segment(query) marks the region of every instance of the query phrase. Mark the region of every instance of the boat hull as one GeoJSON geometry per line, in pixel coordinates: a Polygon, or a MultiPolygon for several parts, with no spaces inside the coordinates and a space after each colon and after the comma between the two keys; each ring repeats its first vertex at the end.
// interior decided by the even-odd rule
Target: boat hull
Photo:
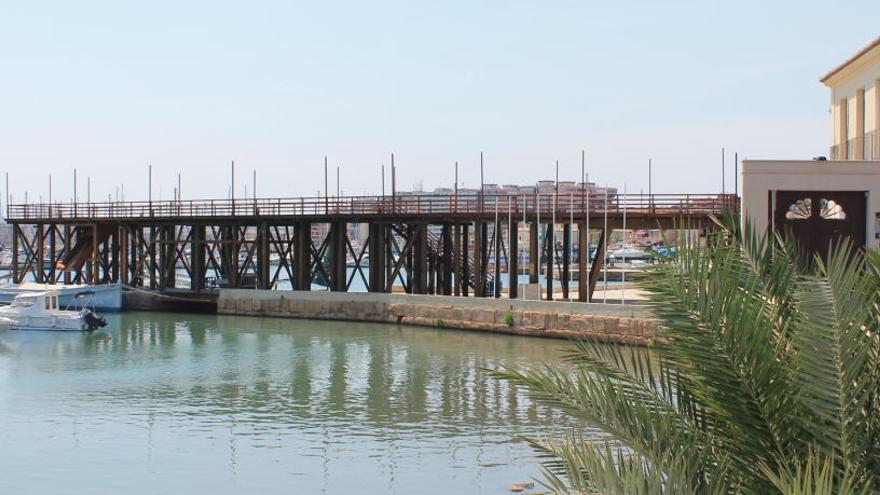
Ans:
{"type": "Polygon", "coordinates": [[[11,319],[9,327],[15,330],[21,330],[26,331],[30,330],[49,331],[82,331],[89,330],[88,326],[84,320],[80,318],[72,318],[61,316],[33,316],[23,315],[11,319]]]}

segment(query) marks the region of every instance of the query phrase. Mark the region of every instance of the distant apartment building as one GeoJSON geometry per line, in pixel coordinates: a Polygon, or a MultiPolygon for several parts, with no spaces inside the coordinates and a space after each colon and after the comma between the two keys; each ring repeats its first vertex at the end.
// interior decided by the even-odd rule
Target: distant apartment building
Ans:
{"type": "Polygon", "coordinates": [[[819,80],[831,90],[832,146],[830,152],[830,160],[880,160],[880,38],[877,38],[847,60],[830,71],[819,80]]]}

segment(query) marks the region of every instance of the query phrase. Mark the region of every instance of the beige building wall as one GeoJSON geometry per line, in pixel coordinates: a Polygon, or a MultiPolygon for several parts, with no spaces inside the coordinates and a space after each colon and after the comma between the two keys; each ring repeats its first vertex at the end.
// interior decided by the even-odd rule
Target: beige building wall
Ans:
{"type": "Polygon", "coordinates": [[[878,230],[876,214],[880,212],[880,161],[810,161],[798,160],[782,161],[760,160],[743,160],[742,165],[742,198],[743,218],[748,217],[759,232],[765,231],[770,225],[771,192],[780,190],[837,191],[867,191],[866,239],[868,247],[879,248],[880,243],[876,237],[878,230]]]}
{"type": "Polygon", "coordinates": [[[842,64],[825,75],[821,80],[830,90],[831,147],[830,158],[835,159],[880,159],[880,37],[842,64]]]}

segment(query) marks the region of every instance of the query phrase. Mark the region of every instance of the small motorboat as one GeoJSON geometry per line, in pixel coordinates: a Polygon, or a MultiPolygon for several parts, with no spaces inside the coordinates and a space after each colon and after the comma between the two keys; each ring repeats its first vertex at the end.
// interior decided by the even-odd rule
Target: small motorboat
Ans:
{"type": "Polygon", "coordinates": [[[17,295],[9,306],[0,307],[0,325],[17,330],[85,331],[92,331],[107,325],[106,320],[98,315],[84,304],[80,310],[59,309],[59,290],[41,292],[25,292],[17,295]]]}

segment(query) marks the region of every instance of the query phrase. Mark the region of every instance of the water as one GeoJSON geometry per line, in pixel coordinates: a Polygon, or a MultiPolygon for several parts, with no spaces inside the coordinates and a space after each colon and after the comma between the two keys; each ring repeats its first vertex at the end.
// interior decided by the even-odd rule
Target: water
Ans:
{"type": "Polygon", "coordinates": [[[125,493],[129,495],[153,493],[505,493],[508,485],[540,474],[534,453],[514,436],[559,433],[574,424],[559,413],[536,404],[508,384],[488,377],[480,370],[511,363],[524,367],[559,361],[561,341],[386,325],[239,317],[128,312],[108,316],[110,330],[96,334],[0,331],[0,493],[125,493]]]}

